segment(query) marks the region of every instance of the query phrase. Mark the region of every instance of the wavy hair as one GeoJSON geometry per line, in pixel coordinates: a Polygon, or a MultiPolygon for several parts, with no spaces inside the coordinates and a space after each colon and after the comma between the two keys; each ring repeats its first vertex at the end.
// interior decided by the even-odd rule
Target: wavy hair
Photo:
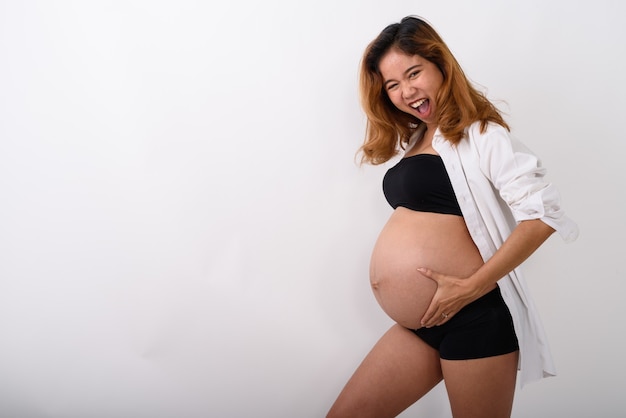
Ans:
{"type": "Polygon", "coordinates": [[[462,140],[465,135],[465,129],[474,122],[480,121],[481,132],[484,132],[489,122],[494,122],[508,129],[509,127],[496,107],[480,92],[468,80],[459,64],[445,43],[432,26],[420,18],[409,16],[402,19],[400,23],[395,23],[388,26],[366,47],[361,63],[359,81],[360,99],[367,118],[365,141],[359,149],[361,153],[361,163],[380,164],[390,160],[398,151],[398,147],[404,147],[413,133],[423,122],[417,118],[401,111],[394,106],[383,87],[383,80],[379,67],[380,61],[390,50],[395,49],[407,55],[418,55],[436,65],[443,75],[443,83],[435,98],[439,130],[447,140],[455,144],[462,140]]]}

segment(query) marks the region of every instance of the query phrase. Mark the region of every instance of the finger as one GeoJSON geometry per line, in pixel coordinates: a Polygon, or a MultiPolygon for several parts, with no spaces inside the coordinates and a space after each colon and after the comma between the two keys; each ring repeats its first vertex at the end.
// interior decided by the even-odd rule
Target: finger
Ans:
{"type": "Polygon", "coordinates": [[[441,320],[440,320],[438,325],[442,325],[449,321],[452,315],[453,314],[448,314],[444,312],[442,312],[441,316],[441,320]]]}
{"type": "Polygon", "coordinates": [[[428,328],[435,326],[439,326],[449,321],[452,317],[453,307],[444,308],[438,302],[435,307],[433,303],[432,310],[429,308],[422,318],[421,323],[422,326],[428,328]]]}
{"type": "Polygon", "coordinates": [[[434,315],[430,322],[428,322],[424,325],[426,328],[430,328],[435,326],[439,326],[443,325],[449,321],[452,315],[450,314],[446,314],[444,310],[442,312],[436,315],[434,315]]]}
{"type": "Polygon", "coordinates": [[[418,268],[417,270],[424,276],[435,281],[435,282],[439,283],[439,281],[441,274],[430,269],[426,268],[418,268]]]}
{"type": "Polygon", "coordinates": [[[438,313],[438,304],[433,298],[433,300],[427,310],[423,316],[421,320],[421,325],[425,327],[431,327],[437,324],[438,318],[442,313],[438,313]]]}

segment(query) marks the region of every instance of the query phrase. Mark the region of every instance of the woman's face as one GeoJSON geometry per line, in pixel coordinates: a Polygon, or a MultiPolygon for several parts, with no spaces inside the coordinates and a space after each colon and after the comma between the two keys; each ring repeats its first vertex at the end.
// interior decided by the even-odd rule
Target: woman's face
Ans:
{"type": "Polygon", "coordinates": [[[443,81],[443,75],[435,64],[417,55],[407,55],[400,51],[393,49],[384,55],[379,64],[379,68],[383,78],[383,87],[391,101],[399,110],[416,117],[422,121],[428,126],[436,127],[436,104],[435,99],[443,81]]]}

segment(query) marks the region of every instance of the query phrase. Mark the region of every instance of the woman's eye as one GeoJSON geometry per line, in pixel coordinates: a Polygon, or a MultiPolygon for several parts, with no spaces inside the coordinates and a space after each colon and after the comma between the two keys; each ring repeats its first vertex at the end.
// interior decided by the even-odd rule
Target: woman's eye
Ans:
{"type": "Polygon", "coordinates": [[[416,71],[409,74],[410,79],[411,78],[415,78],[418,74],[420,72],[416,71]]]}
{"type": "Polygon", "coordinates": [[[388,84],[387,86],[387,90],[389,91],[394,90],[397,86],[397,84],[388,84]]]}

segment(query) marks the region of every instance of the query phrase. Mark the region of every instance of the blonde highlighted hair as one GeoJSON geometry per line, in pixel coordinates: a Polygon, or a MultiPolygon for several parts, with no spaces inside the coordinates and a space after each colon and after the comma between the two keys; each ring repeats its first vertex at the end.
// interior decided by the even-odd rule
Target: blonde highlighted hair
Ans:
{"type": "Polygon", "coordinates": [[[490,121],[509,129],[509,127],[496,107],[480,92],[468,80],[459,64],[443,40],[429,24],[420,18],[409,16],[396,23],[388,26],[366,47],[361,64],[359,82],[361,104],[367,116],[366,138],[360,149],[362,163],[381,164],[392,158],[398,151],[398,147],[404,147],[412,134],[422,123],[419,119],[401,111],[394,106],[383,87],[383,80],[379,67],[380,61],[390,50],[394,49],[408,55],[418,55],[436,65],[443,75],[443,83],[435,99],[439,129],[446,139],[455,144],[463,139],[466,127],[479,120],[482,132],[490,121]]]}

